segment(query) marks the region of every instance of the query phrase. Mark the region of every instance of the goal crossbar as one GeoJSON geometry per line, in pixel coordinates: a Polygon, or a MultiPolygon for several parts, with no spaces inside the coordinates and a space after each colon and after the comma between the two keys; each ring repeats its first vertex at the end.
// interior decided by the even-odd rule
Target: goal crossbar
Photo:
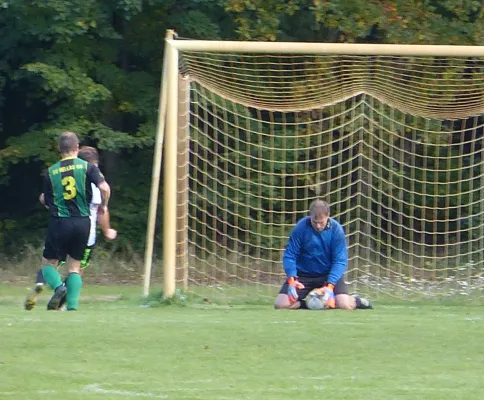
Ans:
{"type": "Polygon", "coordinates": [[[179,51],[214,52],[249,53],[309,54],[344,55],[377,55],[422,56],[453,56],[480,57],[484,56],[484,46],[433,45],[376,44],[332,43],[286,42],[227,41],[183,40],[167,39],[166,44],[175,48],[179,51]]]}

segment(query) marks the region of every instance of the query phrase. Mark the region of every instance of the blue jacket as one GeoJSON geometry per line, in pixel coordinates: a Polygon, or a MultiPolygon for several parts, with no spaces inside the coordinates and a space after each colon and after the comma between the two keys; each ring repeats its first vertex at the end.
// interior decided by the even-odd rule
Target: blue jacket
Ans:
{"type": "Polygon", "coordinates": [[[312,227],[309,215],[299,220],[291,231],[286,249],[283,256],[283,266],[287,276],[310,275],[316,276],[321,275],[328,275],[327,282],[335,285],[342,277],[347,268],[348,262],[347,248],[345,234],[342,225],[332,218],[329,219],[329,227],[320,232],[316,232],[312,227]]]}

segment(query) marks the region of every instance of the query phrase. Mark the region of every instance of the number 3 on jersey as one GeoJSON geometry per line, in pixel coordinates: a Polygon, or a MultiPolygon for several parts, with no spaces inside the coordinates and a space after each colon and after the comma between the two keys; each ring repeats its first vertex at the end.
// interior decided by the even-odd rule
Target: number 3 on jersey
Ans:
{"type": "Polygon", "coordinates": [[[77,196],[76,183],[74,177],[70,176],[65,176],[67,177],[62,178],[61,182],[64,188],[64,191],[63,196],[65,200],[70,200],[77,196]]]}

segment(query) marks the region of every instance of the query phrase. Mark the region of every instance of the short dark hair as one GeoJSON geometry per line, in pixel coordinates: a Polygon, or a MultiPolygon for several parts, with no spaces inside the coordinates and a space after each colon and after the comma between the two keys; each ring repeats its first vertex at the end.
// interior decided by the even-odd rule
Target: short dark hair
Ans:
{"type": "Polygon", "coordinates": [[[325,201],[320,199],[316,199],[310,204],[309,213],[311,217],[321,216],[319,215],[329,216],[330,212],[330,208],[328,203],[325,201]]]}
{"type": "Polygon", "coordinates": [[[76,134],[72,132],[63,132],[60,136],[58,142],[59,146],[59,150],[61,154],[69,153],[74,151],[77,150],[79,144],[79,140],[76,134]]]}
{"type": "Polygon", "coordinates": [[[99,162],[99,156],[98,151],[94,147],[86,146],[82,146],[79,150],[78,157],[90,163],[91,163],[95,164],[99,162]]]}

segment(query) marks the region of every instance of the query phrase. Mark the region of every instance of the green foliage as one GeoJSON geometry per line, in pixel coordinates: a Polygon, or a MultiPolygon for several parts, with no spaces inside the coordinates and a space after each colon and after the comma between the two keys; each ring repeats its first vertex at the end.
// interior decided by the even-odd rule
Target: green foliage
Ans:
{"type": "Polygon", "coordinates": [[[68,100],[72,105],[81,109],[90,106],[92,103],[106,101],[112,96],[109,90],[103,86],[95,83],[92,79],[79,69],[72,69],[68,70],[59,68],[55,66],[37,62],[37,63],[26,64],[22,68],[31,73],[37,75],[41,78],[37,85],[44,93],[42,93],[45,103],[50,104],[54,104],[63,99],[68,100]]]}
{"type": "Polygon", "coordinates": [[[306,40],[310,37],[317,38],[321,41],[408,43],[460,44],[471,44],[482,45],[484,38],[484,4],[477,0],[424,0],[379,0],[370,2],[359,0],[298,0],[281,2],[276,0],[271,1],[253,0],[226,0],[226,10],[235,15],[234,19],[237,25],[239,35],[242,39],[257,40],[274,40],[287,37],[299,40],[306,40]],[[305,32],[306,37],[294,37],[294,29],[305,32]],[[303,20],[305,28],[300,27],[303,20]]]}
{"type": "Polygon", "coordinates": [[[291,16],[306,2],[303,0],[288,0],[282,2],[278,0],[226,0],[226,10],[236,15],[234,19],[238,26],[237,31],[242,39],[247,40],[276,40],[280,27],[281,18],[287,15],[291,16]]]}
{"type": "MultiPolygon", "coordinates": [[[[12,179],[12,173],[20,163],[31,164],[39,160],[45,167],[58,159],[56,140],[60,131],[69,130],[76,132],[84,143],[96,145],[100,150],[120,152],[124,149],[140,149],[152,146],[158,103],[158,93],[161,59],[159,48],[162,38],[151,44],[150,51],[158,54],[155,67],[147,70],[132,68],[130,64],[136,65],[147,54],[136,54],[136,50],[130,46],[131,21],[144,12],[144,18],[155,18],[141,1],[126,0],[104,3],[92,0],[82,2],[46,0],[34,2],[19,0],[5,3],[0,18],[0,33],[3,39],[0,48],[4,55],[0,72],[0,98],[5,97],[2,126],[4,130],[0,132],[0,183],[2,190],[14,191],[19,182],[12,179]]],[[[133,191],[125,196],[128,206],[137,205],[137,210],[124,213],[130,216],[137,213],[144,219],[147,200],[147,191],[136,188],[133,177],[124,178],[120,173],[119,183],[114,176],[108,178],[116,189],[123,182],[133,182],[133,191]]],[[[39,210],[12,208],[10,219],[20,221],[37,214],[39,210]]],[[[142,245],[143,228],[132,222],[125,240],[133,239],[142,245]]],[[[31,171],[38,176],[38,182],[32,189],[32,201],[36,204],[40,186],[41,170],[31,171]]],[[[151,158],[145,156],[138,158],[141,168],[150,169],[151,158]]],[[[21,229],[9,229],[9,238],[22,237],[21,229]]],[[[150,7],[166,7],[166,1],[151,2],[150,7]]],[[[149,174],[142,186],[149,189],[149,174]]],[[[126,220],[121,213],[119,217],[114,213],[114,219],[126,220]]],[[[124,204],[113,201],[114,205],[124,209],[124,204]]],[[[143,31],[144,21],[136,21],[143,31]]],[[[41,211],[44,221],[48,217],[41,211]]],[[[124,228],[123,222],[119,222],[120,228],[124,228]]]]}
{"type": "MultiPolygon", "coordinates": [[[[477,0],[395,0],[366,2],[362,0],[187,0],[109,0],[5,0],[0,5],[0,182],[0,191],[9,193],[9,213],[0,214],[0,236],[13,242],[40,229],[46,213],[36,206],[42,170],[58,159],[56,139],[60,131],[75,131],[85,144],[96,145],[101,151],[101,165],[109,154],[116,154],[115,165],[107,169],[108,179],[114,189],[112,208],[114,223],[120,231],[120,242],[143,244],[150,184],[152,151],[157,117],[163,42],[167,28],[174,28],[179,36],[200,39],[224,39],[371,42],[404,43],[471,44],[484,45],[484,4],[477,0]],[[16,176],[23,168],[32,178],[27,191],[18,190],[26,183],[16,176]]],[[[307,130],[276,132],[278,137],[271,145],[281,151],[270,153],[266,146],[269,136],[262,137],[254,132],[270,133],[253,122],[251,114],[238,105],[233,110],[239,120],[235,124],[246,127],[238,132],[246,136],[233,151],[223,155],[220,162],[233,166],[237,154],[245,154],[245,161],[225,177],[219,193],[201,190],[194,201],[202,203],[204,198],[213,198],[220,208],[241,201],[254,205],[252,209],[238,209],[239,214],[247,217],[241,227],[248,232],[254,229],[252,216],[270,223],[268,210],[278,210],[278,222],[287,222],[282,201],[268,203],[267,198],[296,199],[304,196],[300,191],[283,187],[314,186],[328,178],[318,173],[316,166],[310,163],[306,173],[307,161],[282,149],[315,144],[309,133],[310,119],[307,130]],[[255,157],[279,160],[261,165],[266,173],[256,180],[250,172],[250,163],[255,157]],[[301,171],[300,177],[294,180],[287,177],[301,171]]],[[[391,134],[382,133],[382,150],[407,145],[391,134]]],[[[405,126],[416,122],[392,123],[385,119],[382,124],[389,130],[405,134],[405,126]]],[[[410,173],[405,167],[388,165],[387,174],[398,173],[402,183],[410,173]]],[[[459,78],[464,72],[463,68],[447,69],[441,79],[459,78]]],[[[310,155],[313,159],[328,155],[331,149],[324,143],[310,155]]],[[[424,135],[423,125],[418,137],[422,142],[448,140],[445,134],[429,138],[424,135]]],[[[223,137],[212,137],[200,144],[211,149],[223,137]]],[[[384,179],[380,184],[385,197],[394,187],[384,179]]],[[[247,67],[255,82],[260,83],[264,77],[247,67]]],[[[471,227],[478,223],[470,215],[463,223],[471,227]]],[[[215,106],[225,107],[224,99],[214,97],[215,106]]],[[[461,189],[465,192],[472,181],[465,179],[461,189]]],[[[426,93],[430,96],[440,93],[434,86],[426,93]]],[[[421,198],[418,202],[424,206],[428,200],[421,198]]],[[[429,189],[438,193],[442,186],[429,189]]],[[[265,240],[263,231],[258,240],[265,240]]],[[[221,179],[214,167],[213,174],[221,179]]]]}
{"type": "MultiPolygon", "coordinates": [[[[123,157],[117,161],[116,170],[112,172],[107,180],[112,183],[112,198],[110,202],[111,218],[113,221],[113,227],[120,232],[116,240],[118,246],[123,247],[129,246],[134,252],[142,252],[144,247],[148,214],[148,203],[151,181],[151,163],[145,160],[147,157],[150,162],[153,156],[148,152],[136,149],[122,151],[123,157]]],[[[158,217],[161,218],[162,212],[162,207],[159,207],[158,217]]],[[[161,242],[158,236],[156,241],[161,242]]]]}
{"type": "Polygon", "coordinates": [[[5,237],[8,231],[14,228],[16,223],[16,221],[11,219],[6,218],[2,220],[0,220],[0,247],[1,249],[4,245],[5,237]]]}

